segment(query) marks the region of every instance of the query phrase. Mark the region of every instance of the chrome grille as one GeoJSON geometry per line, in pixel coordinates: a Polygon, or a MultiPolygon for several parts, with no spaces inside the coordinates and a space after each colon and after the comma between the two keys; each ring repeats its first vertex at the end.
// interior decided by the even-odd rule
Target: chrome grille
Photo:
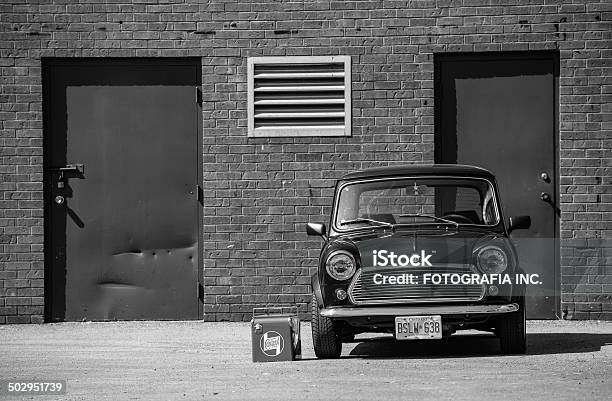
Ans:
{"type": "Polygon", "coordinates": [[[474,266],[466,264],[448,264],[423,268],[398,268],[382,269],[364,272],[360,270],[356,273],[349,288],[349,298],[352,303],[359,305],[390,303],[440,302],[447,301],[477,301],[483,298],[486,286],[474,284],[466,285],[441,284],[435,285],[430,283],[423,284],[421,278],[424,273],[445,273],[468,274],[477,273],[474,266]],[[377,273],[388,275],[414,274],[419,276],[419,284],[373,284],[373,276],[377,273]]]}

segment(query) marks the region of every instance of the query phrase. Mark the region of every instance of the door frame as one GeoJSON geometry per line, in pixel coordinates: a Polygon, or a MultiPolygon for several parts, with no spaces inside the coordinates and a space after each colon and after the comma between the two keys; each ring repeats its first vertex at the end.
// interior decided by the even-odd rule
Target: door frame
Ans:
{"type": "Polygon", "coordinates": [[[52,318],[53,314],[51,300],[54,295],[53,284],[54,280],[52,258],[53,258],[51,209],[51,200],[52,190],[49,170],[50,166],[49,153],[51,137],[51,127],[50,94],[53,87],[53,70],[58,67],[73,66],[100,66],[104,65],[137,66],[149,65],[156,66],[193,66],[196,70],[194,96],[198,108],[196,140],[196,173],[197,181],[193,190],[197,221],[196,227],[197,233],[197,255],[195,300],[198,304],[198,319],[202,320],[204,315],[203,260],[203,207],[201,199],[201,187],[203,179],[203,150],[202,79],[202,64],[201,57],[58,57],[41,57],[42,85],[43,137],[43,208],[44,230],[44,322],[53,322],[52,318]]]}
{"type": "MultiPolygon", "coordinates": [[[[449,62],[473,61],[487,61],[491,60],[511,62],[519,60],[544,60],[553,63],[553,114],[552,118],[553,124],[553,166],[552,170],[556,180],[554,199],[554,204],[560,206],[560,180],[559,163],[560,159],[559,148],[559,87],[560,65],[560,52],[556,50],[539,50],[535,51],[512,51],[490,52],[460,52],[434,53],[434,163],[442,163],[442,126],[443,120],[440,100],[443,94],[442,65],[449,62]]],[[[558,319],[562,319],[561,300],[560,247],[560,227],[561,219],[559,214],[555,213],[554,226],[554,254],[553,271],[555,295],[554,314],[558,319]]]]}

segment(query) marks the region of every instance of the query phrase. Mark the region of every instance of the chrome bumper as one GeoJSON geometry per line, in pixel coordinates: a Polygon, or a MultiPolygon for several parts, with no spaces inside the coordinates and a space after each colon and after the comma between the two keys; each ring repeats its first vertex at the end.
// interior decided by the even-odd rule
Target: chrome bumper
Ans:
{"type": "Polygon", "coordinates": [[[472,305],[432,306],[396,306],[372,307],[322,308],[320,314],[325,317],[334,318],[366,317],[371,316],[399,316],[406,315],[410,316],[421,315],[455,315],[488,314],[500,314],[514,312],[520,308],[516,303],[511,304],[497,305],[472,305]]]}

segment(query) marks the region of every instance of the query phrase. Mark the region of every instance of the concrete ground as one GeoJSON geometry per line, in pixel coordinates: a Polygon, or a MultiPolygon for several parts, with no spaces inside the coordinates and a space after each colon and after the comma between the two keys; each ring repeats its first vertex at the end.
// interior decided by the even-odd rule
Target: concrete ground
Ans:
{"type": "Polygon", "coordinates": [[[462,400],[534,399],[561,400],[612,400],[612,322],[530,321],[528,325],[528,354],[519,356],[498,356],[498,340],[487,335],[456,335],[443,341],[397,342],[382,336],[358,337],[358,342],[345,345],[342,358],[338,360],[318,360],[314,357],[309,325],[303,323],[303,360],[294,362],[252,363],[249,323],[162,322],[65,323],[61,324],[0,326],[0,379],[67,379],[67,394],[63,396],[0,397],[6,399],[125,400],[227,400],[273,399],[284,400],[338,399],[343,400],[462,400]]]}

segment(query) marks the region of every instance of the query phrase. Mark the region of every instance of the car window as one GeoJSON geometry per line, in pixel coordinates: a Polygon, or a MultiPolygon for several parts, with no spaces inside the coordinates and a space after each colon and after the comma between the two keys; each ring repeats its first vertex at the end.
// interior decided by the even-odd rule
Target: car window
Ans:
{"type": "Polygon", "coordinates": [[[486,193],[484,202],[483,207],[483,217],[484,223],[490,225],[495,223],[496,219],[496,212],[492,188],[490,188],[486,193]]]}
{"type": "Polygon", "coordinates": [[[360,225],[353,221],[366,219],[375,221],[361,221],[362,225],[370,225],[379,222],[394,224],[406,224],[427,222],[434,223],[433,217],[442,218],[461,224],[495,225],[498,219],[497,207],[493,193],[493,188],[487,180],[475,179],[425,178],[393,179],[364,181],[343,185],[339,193],[335,223],[341,230],[350,224],[352,228],[360,225]]]}

